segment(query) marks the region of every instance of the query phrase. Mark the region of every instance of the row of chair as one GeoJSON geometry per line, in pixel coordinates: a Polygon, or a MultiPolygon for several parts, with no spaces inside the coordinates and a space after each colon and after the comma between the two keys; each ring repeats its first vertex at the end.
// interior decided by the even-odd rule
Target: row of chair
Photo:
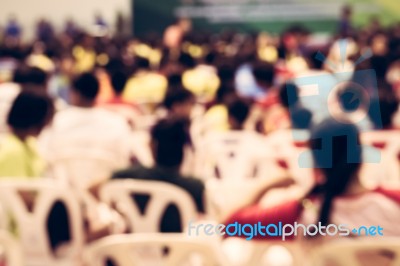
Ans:
{"type": "MultiPolygon", "coordinates": [[[[182,265],[177,263],[188,258],[191,263],[186,265],[262,265],[263,255],[268,248],[276,244],[283,245],[292,252],[293,258],[290,265],[304,265],[309,258],[300,249],[301,244],[295,242],[276,243],[239,240],[237,244],[231,245],[233,239],[222,239],[202,236],[196,237],[190,236],[186,233],[180,234],[164,234],[158,233],[158,225],[167,204],[174,203],[178,208],[181,214],[182,224],[186,225],[197,218],[194,202],[185,191],[168,184],[156,182],[127,180],[110,182],[100,189],[100,197],[106,203],[115,205],[128,219],[129,224],[136,230],[131,234],[109,236],[86,246],[84,239],[82,212],[77,197],[71,197],[74,192],[55,182],[44,180],[38,181],[0,181],[1,224],[3,231],[0,235],[0,240],[7,258],[7,266],[36,265],[40,266],[53,265],[79,265],[98,266],[103,265],[107,258],[122,266],[135,265],[182,265]],[[66,255],[60,258],[55,256],[51,250],[46,229],[46,218],[53,203],[58,200],[62,200],[68,209],[70,224],[71,238],[66,255]],[[135,193],[142,194],[149,194],[151,198],[144,214],[140,212],[130,196],[135,193]],[[14,218],[18,229],[18,243],[8,233],[3,232],[7,228],[7,219],[10,215],[14,218]],[[21,196],[27,193],[34,196],[34,209],[27,208],[21,196]],[[245,249],[246,245],[252,245],[251,249],[245,249]],[[198,255],[186,256],[191,253],[198,255]],[[23,257],[26,262],[20,262],[23,257]]],[[[358,249],[375,250],[400,255],[400,241],[396,240],[385,239],[381,242],[367,240],[363,242],[346,242],[346,256],[340,256],[340,266],[354,265],[355,253],[358,249]]],[[[319,261],[328,258],[336,258],[336,254],[345,254],[340,244],[332,244],[331,248],[323,247],[317,252],[318,256],[310,262],[317,261],[315,265],[322,266],[319,261]]],[[[272,257],[272,262],[282,259],[285,255],[272,257]]],[[[393,255],[396,260],[400,259],[393,255]]]]}

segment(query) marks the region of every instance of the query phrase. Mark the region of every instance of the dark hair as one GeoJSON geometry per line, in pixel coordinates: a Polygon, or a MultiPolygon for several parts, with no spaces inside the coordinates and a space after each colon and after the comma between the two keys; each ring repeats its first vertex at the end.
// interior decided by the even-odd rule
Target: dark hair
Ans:
{"type": "Polygon", "coordinates": [[[355,125],[348,123],[341,123],[333,119],[327,119],[312,129],[311,134],[311,147],[316,168],[321,168],[327,181],[322,185],[321,191],[323,196],[323,201],[319,216],[319,220],[323,225],[327,225],[329,221],[332,204],[334,198],[344,193],[355,173],[359,170],[362,161],[361,152],[361,147],[359,143],[359,132],[355,125]],[[329,142],[329,147],[325,146],[329,138],[333,141],[329,142]]]}
{"type": "Polygon", "coordinates": [[[47,78],[47,74],[42,70],[36,67],[33,67],[28,70],[28,78],[27,83],[33,84],[36,85],[40,85],[42,86],[46,84],[47,78]]]}
{"type": "Polygon", "coordinates": [[[298,93],[298,87],[293,83],[286,83],[281,86],[279,92],[279,98],[282,105],[287,109],[294,106],[294,105],[298,103],[298,98],[299,100],[298,93]]]}
{"type": "Polygon", "coordinates": [[[13,75],[13,82],[21,84],[25,84],[28,79],[27,66],[23,65],[21,66],[19,66],[14,70],[13,75]]]}
{"type": "Polygon", "coordinates": [[[185,119],[172,118],[168,118],[159,121],[151,130],[151,137],[155,144],[155,161],[158,165],[166,167],[179,167],[183,161],[184,145],[189,142],[187,127],[188,123],[185,119]]]}
{"type": "Polygon", "coordinates": [[[374,124],[376,128],[389,128],[392,124],[392,119],[394,115],[398,109],[399,104],[394,94],[390,84],[385,83],[378,84],[379,88],[378,95],[378,99],[374,99],[379,101],[380,116],[374,114],[372,109],[369,113],[369,117],[374,124]]]}
{"type": "Polygon", "coordinates": [[[171,87],[178,87],[182,86],[182,74],[178,72],[174,73],[172,73],[168,75],[168,86],[171,87]]]}
{"type": "Polygon", "coordinates": [[[222,84],[229,84],[233,83],[235,75],[235,68],[230,64],[221,64],[218,68],[218,76],[222,84]]]}
{"type": "Polygon", "coordinates": [[[253,65],[253,70],[252,70],[254,77],[255,78],[257,82],[263,82],[261,83],[272,85],[274,80],[275,75],[274,70],[274,66],[271,64],[264,62],[258,62],[253,65]]]}
{"type": "Polygon", "coordinates": [[[139,56],[135,58],[135,66],[139,69],[150,69],[150,62],[147,58],[141,57],[139,57],[139,56]]]}
{"type": "Polygon", "coordinates": [[[115,71],[115,72],[111,74],[111,82],[113,90],[114,91],[116,95],[121,95],[124,89],[128,78],[126,74],[122,71],[115,71]]]}
{"type": "Polygon", "coordinates": [[[36,67],[29,67],[25,65],[21,65],[14,71],[13,76],[13,80],[15,83],[24,84],[29,84],[45,86],[47,79],[47,74],[42,70],[36,67]]]}
{"type": "Polygon", "coordinates": [[[311,69],[315,69],[319,70],[323,69],[324,64],[325,62],[325,58],[322,58],[318,56],[320,53],[319,51],[315,51],[311,53],[310,53],[307,59],[309,66],[311,69]]]}
{"type": "Polygon", "coordinates": [[[182,88],[175,88],[168,90],[164,99],[163,104],[164,107],[170,110],[175,104],[183,103],[190,100],[194,100],[195,97],[194,97],[193,93],[188,90],[181,87],[182,88]]]}
{"type": "Polygon", "coordinates": [[[52,116],[54,112],[54,106],[52,100],[47,95],[38,93],[36,92],[23,90],[15,99],[7,117],[7,123],[11,128],[21,130],[25,130],[30,129],[36,127],[40,130],[50,121],[52,116]]]}
{"type": "Polygon", "coordinates": [[[237,98],[236,91],[232,84],[221,84],[216,93],[215,98],[215,102],[224,104],[230,96],[237,98]]]}
{"type": "Polygon", "coordinates": [[[250,105],[243,99],[236,97],[234,99],[230,99],[227,104],[227,106],[229,117],[233,118],[239,125],[243,125],[243,124],[246,120],[249,114],[250,110],[250,105]]]}
{"type": "Polygon", "coordinates": [[[308,129],[311,127],[312,121],[312,113],[307,109],[303,107],[298,105],[290,110],[291,122],[293,130],[294,129],[308,129]]]}
{"type": "Polygon", "coordinates": [[[181,53],[178,59],[178,62],[185,68],[189,69],[195,67],[196,63],[195,60],[190,54],[186,53],[181,53]]]}
{"type": "Polygon", "coordinates": [[[96,97],[98,93],[99,89],[99,83],[96,77],[91,73],[83,73],[74,80],[73,85],[73,89],[80,94],[80,95],[89,100],[94,100],[96,97]]]}

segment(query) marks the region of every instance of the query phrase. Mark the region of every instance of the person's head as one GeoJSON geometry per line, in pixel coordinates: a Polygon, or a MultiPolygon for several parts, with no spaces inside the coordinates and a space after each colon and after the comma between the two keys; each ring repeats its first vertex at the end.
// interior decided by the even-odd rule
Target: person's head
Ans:
{"type": "Polygon", "coordinates": [[[24,86],[26,88],[30,88],[42,90],[46,90],[47,82],[47,73],[42,70],[36,67],[29,67],[25,65],[22,65],[17,68],[14,72],[13,78],[13,82],[17,83],[24,86]]]}
{"type": "Polygon", "coordinates": [[[10,128],[12,132],[22,139],[31,136],[38,136],[42,130],[51,120],[54,113],[54,106],[52,100],[47,95],[40,93],[32,91],[27,90],[23,90],[16,98],[13,103],[8,115],[7,119],[7,123],[10,128]]]}
{"type": "Polygon", "coordinates": [[[353,12],[352,7],[353,6],[348,5],[344,5],[341,10],[341,15],[342,19],[350,19],[352,15],[353,12]]]}
{"type": "Polygon", "coordinates": [[[380,112],[380,117],[372,113],[372,109],[369,113],[369,117],[374,124],[376,128],[380,128],[382,126],[384,129],[392,127],[392,120],[395,113],[397,112],[399,104],[390,85],[385,82],[384,83],[378,84],[379,88],[378,96],[378,100],[380,112]]]}
{"type": "Polygon", "coordinates": [[[175,72],[171,73],[167,76],[168,80],[168,86],[171,88],[178,88],[182,86],[182,73],[178,72],[175,72]]]}
{"type": "Polygon", "coordinates": [[[97,96],[99,89],[99,83],[97,79],[94,74],[90,73],[83,73],[74,80],[72,87],[70,92],[71,92],[70,99],[71,97],[71,103],[76,106],[83,107],[91,107],[95,104],[95,100],[97,96]]]}
{"type": "Polygon", "coordinates": [[[265,90],[267,90],[273,85],[275,73],[274,75],[274,66],[271,64],[264,62],[258,62],[254,64],[253,65],[253,74],[256,81],[259,86],[265,90]]]}
{"type": "Polygon", "coordinates": [[[362,153],[359,138],[359,133],[357,127],[350,123],[341,123],[333,119],[328,119],[315,126],[311,131],[311,141],[310,141],[315,167],[321,171],[325,179],[322,185],[323,201],[319,221],[324,225],[328,224],[333,200],[335,197],[345,193],[350,184],[358,180],[357,174],[362,162],[362,153]]]}
{"type": "Polygon", "coordinates": [[[310,69],[321,70],[323,69],[325,60],[322,58],[321,58],[318,56],[319,52],[317,51],[310,53],[307,58],[307,62],[310,69]]]}
{"type": "Polygon", "coordinates": [[[28,78],[27,82],[28,84],[37,88],[43,89],[45,90],[46,89],[47,81],[47,76],[46,72],[45,72],[39,68],[35,67],[32,67],[28,69],[28,74],[27,72],[28,77],[26,78],[28,78]]]}
{"type": "Polygon", "coordinates": [[[217,91],[215,97],[215,102],[218,104],[226,104],[230,99],[238,97],[235,89],[233,85],[231,84],[222,84],[221,82],[220,86],[217,91]]]}
{"type": "Polygon", "coordinates": [[[281,105],[287,109],[291,108],[292,107],[297,104],[299,99],[298,94],[298,87],[293,83],[286,83],[281,86],[279,90],[279,97],[281,105]]]}
{"type": "Polygon", "coordinates": [[[151,148],[156,165],[167,168],[171,168],[178,169],[183,161],[184,151],[184,147],[189,141],[187,121],[188,120],[176,118],[168,118],[159,121],[151,130],[151,148]]]}
{"type": "Polygon", "coordinates": [[[177,25],[181,28],[183,32],[187,32],[191,30],[192,26],[192,23],[190,19],[186,18],[179,18],[177,21],[177,25]]]}
{"type": "Polygon", "coordinates": [[[135,59],[135,65],[138,70],[150,70],[151,67],[149,59],[142,57],[137,56],[135,59]]]}
{"type": "Polygon", "coordinates": [[[298,104],[299,100],[298,91],[298,87],[293,83],[286,83],[281,86],[279,92],[279,98],[282,106],[290,112],[291,127],[295,129],[307,129],[310,127],[312,119],[312,114],[310,111],[298,104]]]}
{"type": "Polygon", "coordinates": [[[171,89],[167,92],[163,102],[163,106],[172,114],[178,117],[189,118],[190,118],[191,112],[195,103],[195,98],[193,94],[193,93],[188,90],[181,87],[179,88],[173,88],[171,89]]]}
{"type": "Polygon", "coordinates": [[[182,52],[179,56],[178,61],[184,69],[190,69],[196,66],[196,62],[194,58],[189,54],[188,53],[184,53],[182,52]]]}
{"type": "Polygon", "coordinates": [[[224,63],[226,64],[220,64],[222,65],[218,66],[218,76],[222,84],[232,85],[233,87],[235,75],[235,70],[234,66],[231,65],[233,64],[228,64],[224,63]]]}
{"type": "Polygon", "coordinates": [[[239,98],[232,98],[227,102],[228,116],[229,122],[231,129],[242,129],[250,111],[250,106],[248,102],[243,99],[239,98]]]}
{"type": "Polygon", "coordinates": [[[122,71],[115,71],[115,72],[111,74],[111,82],[113,90],[115,94],[115,95],[119,96],[122,94],[126,84],[128,78],[126,74],[122,71]]]}
{"type": "Polygon", "coordinates": [[[13,82],[15,83],[22,84],[26,84],[28,80],[28,67],[25,65],[20,65],[14,70],[13,75],[13,82]]]}

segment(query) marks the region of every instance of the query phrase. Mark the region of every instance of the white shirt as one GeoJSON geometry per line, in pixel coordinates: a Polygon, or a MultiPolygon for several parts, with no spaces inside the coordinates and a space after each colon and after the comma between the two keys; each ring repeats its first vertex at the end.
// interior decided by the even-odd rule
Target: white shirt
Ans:
{"type": "MultiPolygon", "coordinates": [[[[400,214],[400,206],[397,202],[378,192],[367,192],[357,196],[339,197],[334,199],[331,211],[330,219],[331,223],[338,225],[343,223],[350,230],[356,229],[362,226],[368,227],[373,226],[379,226],[383,228],[383,235],[387,237],[400,236],[400,229],[398,225],[400,214]]],[[[307,209],[303,212],[301,220],[304,224],[314,223],[314,224],[318,223],[318,209],[307,209]]]]}
{"type": "Polygon", "coordinates": [[[400,205],[396,202],[386,196],[379,193],[371,192],[372,193],[367,193],[355,198],[339,198],[335,200],[331,220],[338,224],[347,224],[350,230],[364,226],[368,227],[373,226],[379,226],[383,228],[383,236],[400,236],[399,220],[400,216],[400,205]]]}
{"type": "Polygon", "coordinates": [[[131,131],[126,121],[121,117],[109,111],[99,108],[87,108],[71,107],[57,113],[54,118],[51,125],[42,133],[39,143],[41,152],[50,164],[50,168],[66,158],[75,159],[76,163],[73,175],[81,179],[85,177],[90,184],[92,178],[109,178],[112,171],[126,167],[129,163],[131,146],[131,131]],[[88,161],[92,161],[91,165],[88,161]]]}

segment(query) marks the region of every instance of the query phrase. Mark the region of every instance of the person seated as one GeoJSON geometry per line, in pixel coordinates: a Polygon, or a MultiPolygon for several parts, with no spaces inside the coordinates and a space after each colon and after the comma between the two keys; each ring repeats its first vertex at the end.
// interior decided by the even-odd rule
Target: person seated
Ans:
{"type": "Polygon", "coordinates": [[[258,101],[258,105],[262,108],[266,109],[279,101],[278,98],[277,92],[274,88],[275,76],[275,70],[273,65],[269,63],[265,62],[260,62],[258,61],[253,63],[252,70],[253,75],[257,84],[265,93],[265,97],[258,101]]]}
{"type": "Polygon", "coordinates": [[[141,113],[140,109],[132,102],[125,101],[122,97],[123,92],[127,81],[127,75],[122,71],[113,71],[111,74],[111,86],[113,90],[114,94],[113,98],[99,105],[105,108],[123,116],[131,126],[133,129],[141,113]]]}
{"type": "MultiPolygon", "coordinates": [[[[366,227],[379,225],[384,229],[384,236],[400,236],[400,231],[397,225],[400,214],[400,199],[398,190],[385,190],[380,188],[375,190],[368,190],[361,184],[359,172],[362,161],[362,152],[359,143],[359,135],[357,127],[349,123],[340,123],[332,119],[328,119],[313,128],[311,135],[311,146],[316,169],[316,186],[309,192],[294,189],[289,193],[273,198],[269,197],[270,189],[274,184],[270,183],[248,198],[246,207],[244,202],[224,220],[226,224],[237,222],[241,224],[248,223],[252,224],[262,221],[278,224],[278,222],[292,225],[297,222],[307,225],[320,223],[323,227],[331,223],[338,224],[346,224],[350,236],[358,236],[350,232],[354,228],[366,227]],[[326,138],[332,138],[331,147],[323,147],[326,138]],[[381,215],[385,216],[383,220],[381,215]]],[[[278,236],[257,236],[258,239],[282,239],[278,236]]]]}
{"type": "Polygon", "coordinates": [[[378,92],[378,101],[380,112],[380,116],[374,113],[369,112],[369,116],[373,124],[375,129],[379,130],[380,129],[387,131],[398,128],[397,124],[400,117],[398,111],[399,107],[399,103],[392,88],[389,84],[383,83],[378,92]]]}
{"type": "Polygon", "coordinates": [[[37,150],[36,139],[45,126],[50,122],[54,113],[54,107],[50,98],[44,95],[30,91],[22,91],[15,99],[8,114],[7,121],[10,131],[1,141],[0,150],[0,176],[5,177],[28,178],[41,177],[44,173],[45,167],[45,163],[39,155],[37,150]]]}
{"type": "Polygon", "coordinates": [[[194,146],[192,142],[196,140],[196,131],[193,127],[192,123],[192,119],[196,102],[195,101],[195,97],[192,92],[181,87],[177,87],[173,88],[169,88],[162,105],[167,109],[166,117],[171,117],[181,119],[186,122],[186,129],[189,133],[189,140],[187,144],[184,148],[184,158],[181,167],[181,173],[187,175],[192,175],[195,171],[196,164],[195,157],[195,153],[194,146]]]}
{"type": "MultiPolygon", "coordinates": [[[[193,198],[199,213],[204,213],[203,197],[204,189],[203,183],[199,180],[194,178],[180,175],[180,169],[184,154],[184,146],[187,144],[188,136],[186,129],[186,121],[176,118],[168,118],[159,121],[151,130],[151,148],[156,166],[150,167],[145,167],[141,165],[134,166],[114,173],[112,179],[119,179],[130,178],[141,179],[149,181],[160,181],[169,183],[177,186],[188,192],[193,198]]],[[[184,226],[177,222],[179,214],[175,206],[170,205],[165,212],[160,229],[161,232],[181,232],[184,226]]],[[[147,196],[137,196],[137,202],[143,211],[148,198],[147,196]]]]}
{"type": "Polygon", "coordinates": [[[192,111],[195,104],[195,97],[192,92],[181,87],[179,88],[173,88],[167,91],[166,95],[163,102],[163,105],[166,109],[168,113],[167,116],[171,116],[178,117],[189,120],[191,117],[192,111]]]}
{"type": "Polygon", "coordinates": [[[168,86],[168,81],[165,76],[158,73],[152,70],[149,60],[145,58],[137,57],[135,59],[135,64],[137,68],[136,72],[129,78],[122,94],[122,99],[129,102],[133,102],[137,104],[150,103],[160,103],[164,97],[168,86]]]}
{"type": "Polygon", "coordinates": [[[42,153],[50,165],[50,171],[59,159],[71,152],[77,156],[77,161],[81,155],[84,159],[89,154],[95,154],[97,157],[105,154],[109,157],[110,162],[108,166],[110,173],[97,173],[92,172],[84,174],[85,178],[76,180],[77,176],[83,175],[82,171],[88,171],[81,168],[79,172],[69,174],[66,181],[76,187],[88,188],[107,179],[109,175],[113,170],[129,165],[130,159],[130,142],[131,130],[126,121],[121,117],[111,112],[95,106],[95,99],[99,89],[99,85],[95,76],[90,73],[85,73],[76,78],[70,91],[71,107],[56,113],[52,124],[46,130],[41,137],[40,141],[42,153]]]}
{"type": "Polygon", "coordinates": [[[312,115],[310,111],[306,109],[299,103],[298,88],[295,84],[290,83],[286,83],[281,86],[278,92],[278,96],[279,102],[272,104],[269,108],[265,110],[262,116],[262,122],[261,131],[267,134],[276,130],[287,129],[291,128],[294,129],[308,129],[311,124],[312,115]]]}
{"type": "MultiPolygon", "coordinates": [[[[8,115],[7,121],[10,131],[0,142],[0,179],[7,178],[29,180],[42,178],[45,172],[45,161],[39,155],[36,145],[36,138],[47,124],[51,121],[54,113],[54,106],[52,100],[46,95],[23,89],[21,93],[15,98],[8,115]]],[[[70,240],[70,235],[67,210],[64,204],[60,201],[56,201],[51,208],[47,220],[47,229],[49,233],[49,240],[52,250],[55,251],[63,244],[70,240]]],[[[29,192],[25,192],[20,194],[25,203],[33,209],[34,205],[34,200],[29,192]]],[[[14,218],[11,214],[10,217],[10,228],[14,233],[18,233],[19,229],[11,222],[14,218]]]]}
{"type": "Polygon", "coordinates": [[[264,162],[261,164],[261,158],[266,159],[268,152],[267,144],[262,135],[250,130],[245,130],[245,126],[250,110],[250,105],[246,100],[236,97],[229,100],[227,104],[229,129],[228,131],[215,132],[211,132],[206,135],[202,141],[198,143],[197,148],[201,163],[197,165],[202,168],[197,170],[205,176],[214,176],[221,179],[236,179],[251,178],[259,176],[260,165],[270,165],[264,162]]]}
{"type": "Polygon", "coordinates": [[[232,98],[238,97],[233,86],[230,86],[226,84],[221,84],[216,93],[215,99],[213,105],[208,109],[203,118],[199,126],[200,134],[205,134],[208,132],[214,132],[225,131],[229,130],[228,111],[227,108],[226,103],[232,98]]]}
{"type": "Polygon", "coordinates": [[[207,102],[213,99],[218,88],[221,82],[216,70],[215,67],[209,65],[201,64],[194,59],[190,54],[186,53],[182,53],[180,57],[180,61],[188,68],[183,72],[182,77],[182,82],[183,86],[189,90],[202,102],[207,102]]]}

